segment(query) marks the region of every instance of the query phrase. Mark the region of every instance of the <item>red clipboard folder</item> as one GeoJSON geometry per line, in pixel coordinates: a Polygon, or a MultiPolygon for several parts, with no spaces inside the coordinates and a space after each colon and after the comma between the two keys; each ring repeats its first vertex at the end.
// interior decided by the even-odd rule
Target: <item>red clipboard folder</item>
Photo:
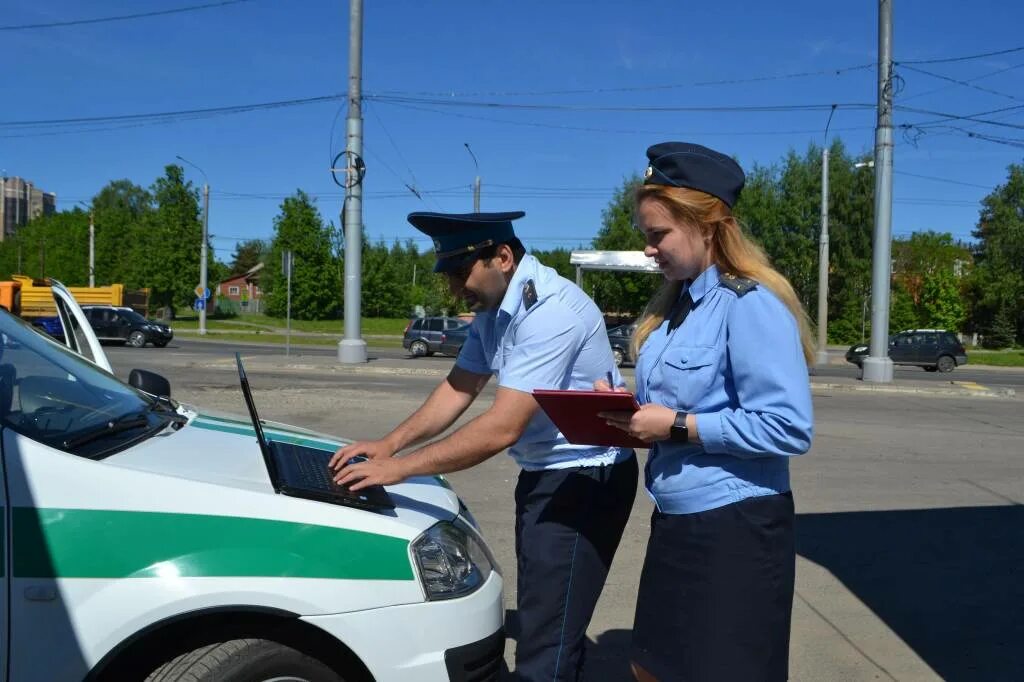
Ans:
{"type": "Polygon", "coordinates": [[[633,412],[639,409],[635,396],[628,392],[535,389],[532,394],[540,406],[569,442],[574,444],[616,446],[649,449],[650,445],[606,423],[605,419],[597,416],[599,412],[612,411],[622,411],[633,412]]]}

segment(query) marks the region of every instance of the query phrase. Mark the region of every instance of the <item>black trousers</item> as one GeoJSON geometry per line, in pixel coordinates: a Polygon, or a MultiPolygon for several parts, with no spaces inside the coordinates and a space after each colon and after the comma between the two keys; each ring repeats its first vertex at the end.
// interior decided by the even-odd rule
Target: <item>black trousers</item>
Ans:
{"type": "Polygon", "coordinates": [[[773,682],[786,680],[795,571],[794,507],[791,492],[754,498],[695,514],[667,515],[655,511],[637,601],[631,658],[661,682],[684,681],[705,682],[773,682]]]}
{"type": "Polygon", "coordinates": [[[517,639],[515,679],[527,681],[574,681],[581,678],[587,629],[632,507],[637,488],[638,466],[634,456],[615,465],[535,472],[521,471],[516,488],[516,548],[518,561],[517,604],[519,630],[517,639]]]}

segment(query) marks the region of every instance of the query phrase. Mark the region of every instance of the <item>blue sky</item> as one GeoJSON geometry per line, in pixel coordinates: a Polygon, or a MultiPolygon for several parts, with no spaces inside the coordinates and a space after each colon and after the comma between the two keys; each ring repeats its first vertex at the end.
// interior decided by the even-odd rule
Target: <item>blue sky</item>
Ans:
{"type": "MultiPolygon", "coordinates": [[[[823,138],[828,111],[738,112],[642,111],[654,107],[875,104],[875,67],[797,78],[749,79],[838,70],[873,63],[877,57],[877,3],[868,1],[662,3],[423,0],[366,0],[364,38],[365,145],[364,221],[370,239],[421,238],[404,217],[415,210],[470,211],[475,167],[463,143],[469,143],[480,165],[483,210],[526,210],[516,227],[529,248],[587,245],[600,226],[601,211],[625,175],[643,170],[647,145],[670,139],[698,142],[737,156],[744,167],[776,163],[791,147],[801,152],[823,138]],[[485,108],[452,104],[482,101],[499,105],[485,108]]],[[[340,0],[251,0],[212,9],[133,20],[33,30],[0,30],[0,174],[21,176],[56,194],[61,210],[88,199],[110,180],[124,178],[148,186],[179,153],[204,169],[212,185],[210,228],[218,259],[229,260],[236,240],[269,237],[281,197],[300,188],[315,196],[324,219],[337,222],[342,196],[328,174],[329,159],[344,146],[345,113],[338,101],[149,125],[11,126],[14,122],[188,110],[341,94],[347,90],[348,3],[340,0]]],[[[1005,179],[1007,165],[1024,160],[1024,148],[973,138],[949,129],[931,128],[913,143],[896,131],[893,233],[935,229],[968,240],[982,196],[1005,179]]],[[[894,38],[895,60],[931,60],[1022,47],[1023,3],[985,1],[896,0],[894,38]]],[[[963,116],[1024,105],[1024,50],[981,59],[899,67],[904,85],[896,104],[963,116]],[[909,68],[974,83],[967,88],[909,68]]],[[[38,0],[5,2],[0,27],[154,11],[199,4],[202,0],[38,0]]],[[[853,152],[869,151],[873,144],[874,109],[838,108],[829,135],[839,135],[853,152]]],[[[1024,108],[987,115],[1004,126],[957,122],[956,126],[998,138],[1024,139],[1024,108]]],[[[899,112],[896,124],[936,119],[928,114],[899,112]]],[[[186,166],[190,179],[201,185],[203,176],[186,166]]]]}

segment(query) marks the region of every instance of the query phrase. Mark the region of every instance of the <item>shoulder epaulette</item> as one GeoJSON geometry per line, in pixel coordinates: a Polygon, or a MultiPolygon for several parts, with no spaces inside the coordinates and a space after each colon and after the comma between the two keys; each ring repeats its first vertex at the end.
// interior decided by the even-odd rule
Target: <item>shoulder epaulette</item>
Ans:
{"type": "Polygon", "coordinates": [[[738,277],[731,273],[723,273],[720,277],[719,284],[735,293],[737,297],[741,297],[750,291],[757,287],[757,282],[747,278],[738,277]]]}

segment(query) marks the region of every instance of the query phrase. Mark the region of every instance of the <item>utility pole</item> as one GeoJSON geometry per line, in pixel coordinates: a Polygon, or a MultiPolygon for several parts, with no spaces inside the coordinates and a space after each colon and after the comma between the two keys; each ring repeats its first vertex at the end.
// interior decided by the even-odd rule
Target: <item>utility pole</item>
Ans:
{"type": "Polygon", "coordinates": [[[871,314],[872,324],[868,356],[863,360],[863,381],[882,383],[891,383],[893,379],[893,364],[888,355],[888,338],[890,295],[893,138],[892,115],[893,102],[892,61],[893,28],[892,19],[892,0],[879,0],[878,73],[878,114],[874,155],[875,169],[875,191],[871,314]]]}
{"type": "Polygon", "coordinates": [[[210,297],[205,295],[208,289],[207,265],[209,201],[209,194],[210,188],[208,178],[202,168],[181,156],[176,154],[176,158],[188,164],[199,171],[204,176],[203,199],[203,211],[202,234],[200,249],[200,280],[197,295],[201,302],[198,312],[199,316],[199,324],[198,331],[199,335],[206,335],[206,308],[210,297]]]}
{"type": "Polygon", "coordinates": [[[89,287],[91,288],[95,287],[94,264],[95,255],[94,244],[95,237],[94,214],[93,210],[90,210],[89,217],[89,287]]]}
{"type": "Polygon", "coordinates": [[[207,253],[209,206],[209,183],[205,182],[203,190],[203,212],[202,235],[200,254],[200,279],[199,286],[203,291],[203,303],[199,310],[199,327],[198,331],[199,335],[206,335],[206,309],[210,299],[204,295],[208,287],[207,261],[208,257],[207,253]]]}
{"type": "Polygon", "coordinates": [[[481,180],[479,172],[479,166],[477,160],[468,143],[463,144],[473,159],[476,170],[476,175],[474,183],[474,192],[473,196],[474,200],[474,212],[480,212],[480,198],[481,180]]]}
{"type": "Polygon", "coordinates": [[[362,0],[350,0],[349,82],[346,151],[346,196],[343,220],[345,231],[344,313],[344,336],[338,346],[338,361],[345,364],[365,363],[367,359],[366,344],[361,335],[361,257],[362,235],[362,144],[363,124],[361,110],[362,32],[362,0]]]}
{"type": "Polygon", "coordinates": [[[827,348],[828,282],[829,252],[828,214],[829,210],[829,151],[826,145],[822,150],[822,188],[821,211],[821,224],[819,242],[818,305],[818,316],[817,320],[818,338],[816,362],[818,366],[828,365],[829,359],[827,348]]]}

